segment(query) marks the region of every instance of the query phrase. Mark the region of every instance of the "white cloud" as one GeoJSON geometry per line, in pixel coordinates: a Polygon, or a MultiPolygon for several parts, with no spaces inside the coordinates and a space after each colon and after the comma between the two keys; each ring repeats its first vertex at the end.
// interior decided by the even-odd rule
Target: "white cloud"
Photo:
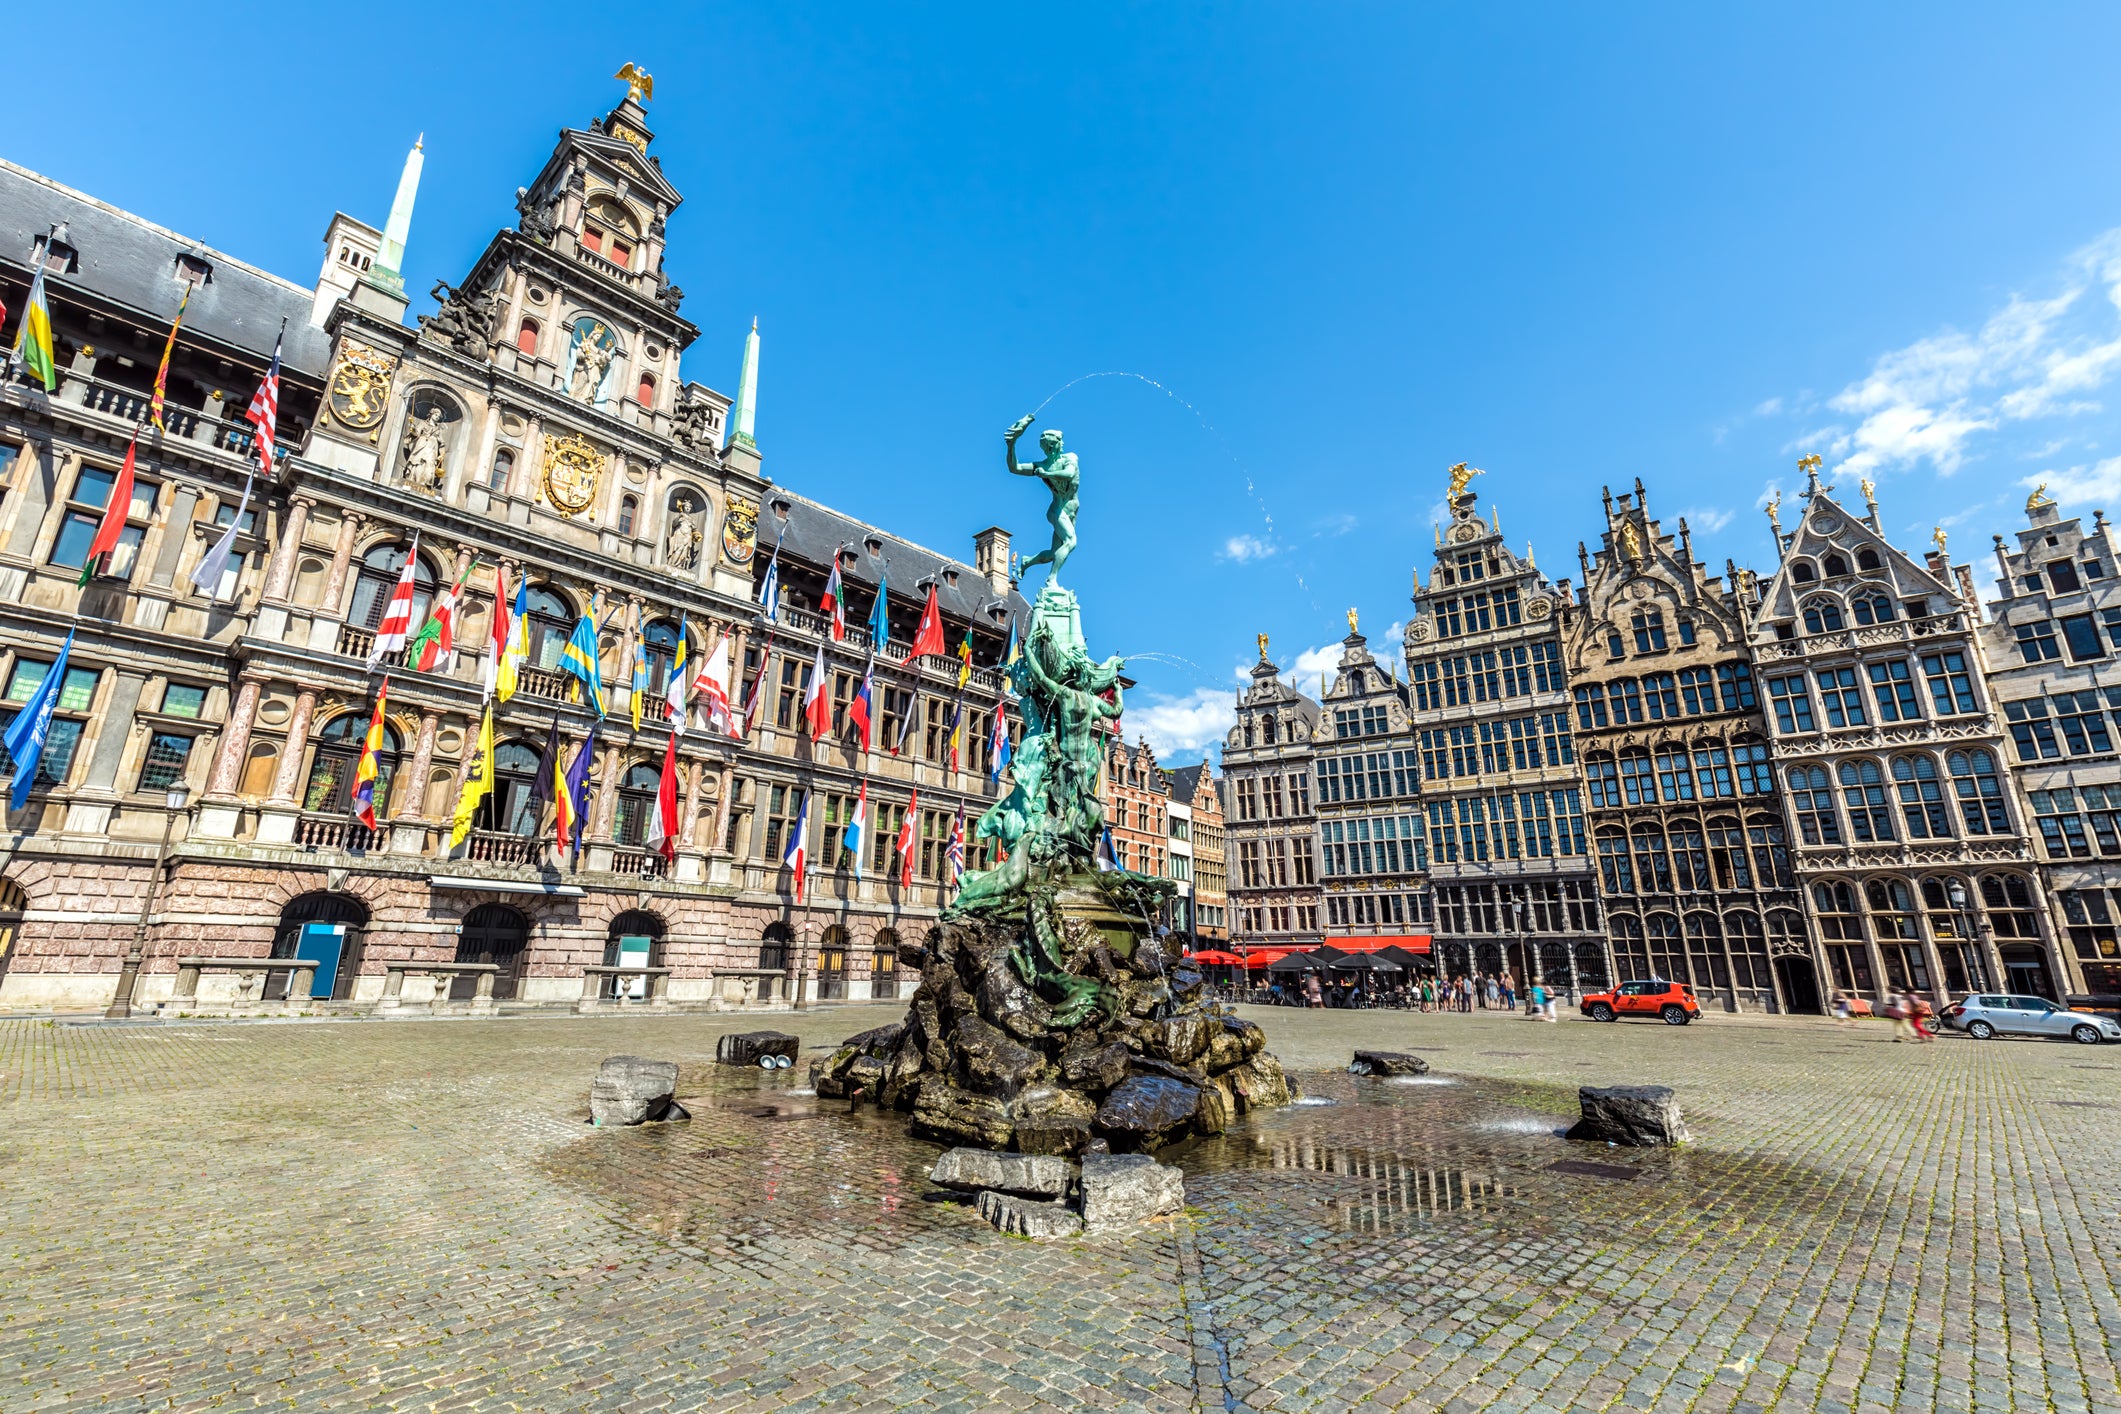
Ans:
{"type": "Polygon", "coordinates": [[[1854,429],[1820,428],[1805,438],[1840,460],[1835,471],[1868,476],[1927,462],[1944,476],[1956,472],[1976,450],[1977,438],[2013,423],[2100,411],[2095,394],[2121,371],[2121,227],[2074,253],[2064,267],[2060,292],[2041,300],[2014,295],[1973,334],[1949,329],[1880,356],[1870,373],[1827,401],[1833,410],[1859,418],[1854,429]],[[2096,285],[2104,290],[2104,302],[2082,298],[2096,285]]]}
{"type": "Polygon", "coordinates": [[[1165,764],[1181,757],[1198,756],[1219,747],[1236,720],[1236,692],[1227,688],[1201,687],[1181,699],[1159,696],[1143,705],[1131,700],[1125,704],[1122,725],[1127,734],[1145,737],[1165,764]]]}
{"type": "Polygon", "coordinates": [[[1754,415],[1763,418],[1777,415],[1782,412],[1785,403],[1781,397],[1771,397],[1758,404],[1754,410],[1754,415]]]}
{"type": "Polygon", "coordinates": [[[1690,508],[1680,512],[1680,517],[1686,520],[1691,529],[1712,534],[1721,531],[1735,519],[1736,511],[1726,508],[1690,508]]]}
{"type": "Polygon", "coordinates": [[[1223,548],[1221,557],[1241,563],[1246,563],[1271,556],[1277,552],[1277,548],[1269,542],[1247,534],[1242,534],[1228,538],[1223,548]]]}
{"type": "Polygon", "coordinates": [[[1350,513],[1338,513],[1323,518],[1316,522],[1317,528],[1314,532],[1315,537],[1335,537],[1347,534],[1355,529],[1358,524],[1358,518],[1350,513]]]}
{"type": "Polygon", "coordinates": [[[2050,495],[2063,502],[2121,502],[2121,456],[2058,471],[2052,470],[2022,479],[2020,484],[2031,488],[2044,482],[2050,495]]]}

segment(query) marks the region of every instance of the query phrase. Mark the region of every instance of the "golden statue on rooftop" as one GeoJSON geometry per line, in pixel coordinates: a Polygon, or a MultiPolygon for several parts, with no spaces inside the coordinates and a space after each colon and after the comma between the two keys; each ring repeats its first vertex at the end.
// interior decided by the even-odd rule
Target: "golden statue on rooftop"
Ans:
{"type": "Polygon", "coordinates": [[[652,76],[629,60],[613,77],[628,84],[631,98],[636,102],[644,104],[652,98],[653,88],[652,76]]]}
{"type": "Polygon", "coordinates": [[[1268,662],[1268,649],[1269,637],[1267,633],[1263,632],[1256,635],[1256,640],[1261,663],[1268,662]]]}
{"type": "Polygon", "coordinates": [[[1482,469],[1472,468],[1464,461],[1452,466],[1447,473],[1449,480],[1449,500],[1454,503],[1467,494],[1467,490],[1472,478],[1485,473],[1482,469]]]}
{"type": "Polygon", "coordinates": [[[2047,482],[2038,483],[2026,502],[2026,510],[2028,514],[2042,508],[2055,506],[2056,502],[2053,498],[2047,495],[2047,482]]]}
{"type": "Polygon", "coordinates": [[[1932,539],[1938,553],[1948,555],[1948,538],[1945,529],[1940,525],[1934,528],[1932,539]]]}
{"type": "Polygon", "coordinates": [[[1346,612],[1346,618],[1351,636],[1358,634],[1358,611],[1356,607],[1350,607],[1346,612]]]}

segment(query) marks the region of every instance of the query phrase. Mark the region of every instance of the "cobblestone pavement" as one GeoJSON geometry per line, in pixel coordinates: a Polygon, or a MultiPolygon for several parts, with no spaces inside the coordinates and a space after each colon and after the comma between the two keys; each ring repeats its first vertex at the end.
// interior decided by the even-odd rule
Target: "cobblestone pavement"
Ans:
{"type": "Polygon", "coordinates": [[[707,1016],[106,1026],[0,1021],[0,1178],[8,1201],[0,1281],[0,1409],[837,1410],[897,1409],[2004,1410],[2121,1411],[2121,1049],[2021,1042],[1890,1045],[1883,1023],[1850,1032],[1820,1021],[1712,1017],[1690,1028],[1383,1013],[1255,1011],[1313,1100],[1181,1153],[1193,1212],[1133,1236],[1042,1245],[1001,1237],[923,1182],[936,1147],[909,1139],[898,1121],[801,1094],[801,1073],[716,1072],[708,1062],[720,1033],[769,1023],[820,1044],[889,1019],[896,1009],[851,1006],[790,1018],[707,1016]],[[1559,1139],[1577,1084],[1659,1080],[1679,1087],[1697,1142],[1666,1154],[1584,1148],[1559,1139]],[[586,1085],[600,1057],[625,1051],[679,1060],[693,1124],[606,1132],[586,1126],[586,1085]],[[1354,1045],[1422,1049],[1435,1073],[1408,1082],[1356,1079],[1336,1070],[1354,1045]]]}

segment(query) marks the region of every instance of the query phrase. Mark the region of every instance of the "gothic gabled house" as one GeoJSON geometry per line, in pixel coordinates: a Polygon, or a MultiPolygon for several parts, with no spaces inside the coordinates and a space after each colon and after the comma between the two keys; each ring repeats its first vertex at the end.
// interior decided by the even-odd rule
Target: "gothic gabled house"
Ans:
{"type": "Polygon", "coordinates": [[[1818,1011],[1820,1000],[1747,641],[1752,576],[1733,570],[1719,582],[1695,559],[1685,520],[1674,538],[1649,516],[1639,480],[1634,495],[1604,496],[1606,528],[1595,553],[1578,546],[1585,582],[1563,638],[1575,712],[1576,746],[1614,956],[1620,979],[1657,977],[1691,983],[1703,1004],[1738,1009],[1818,1011]]]}
{"type": "Polygon", "coordinates": [[[1769,506],[1782,559],[1757,608],[1750,636],[1777,769],[1791,822],[1797,876],[1830,985],[1873,998],[1889,988],[1957,998],[1970,990],[2045,986],[2053,935],[2035,879],[2023,820],[2007,783],[2003,728],[1983,677],[1978,604],[1970,576],[1937,549],[1920,562],[1887,542],[1866,483],[1866,511],[1858,515],[1835,500],[1811,458],[1799,524],[1785,536],[1773,505],[1769,506]]]}

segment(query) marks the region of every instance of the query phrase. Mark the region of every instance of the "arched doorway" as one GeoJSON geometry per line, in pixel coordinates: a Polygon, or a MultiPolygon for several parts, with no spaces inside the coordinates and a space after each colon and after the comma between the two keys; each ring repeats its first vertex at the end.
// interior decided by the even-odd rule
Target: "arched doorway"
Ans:
{"type": "Polygon", "coordinates": [[[1819,1014],[1822,1009],[1815,968],[1809,959],[1794,954],[1775,957],[1773,964],[1788,1011],[1798,1014],[1819,1014]]]}
{"type": "Polygon", "coordinates": [[[759,977],[759,994],[764,998],[792,996],[791,980],[787,974],[791,964],[794,938],[791,928],[785,922],[775,922],[764,928],[759,948],[757,966],[763,971],[777,972],[779,977],[759,977]]]}
{"type": "MultiPolygon", "coordinates": [[[[281,911],[270,956],[311,960],[317,964],[309,994],[312,998],[342,1000],[350,998],[359,971],[363,938],[370,914],[364,902],[350,895],[319,891],[304,894],[290,901],[281,911]]],[[[283,998],[293,975],[280,973],[269,984],[283,998]]]]}
{"type": "MultiPolygon", "coordinates": [[[[609,928],[603,962],[608,966],[657,966],[662,964],[664,925],[659,916],[646,910],[630,910],[616,916],[609,928]]],[[[630,978],[610,978],[603,992],[609,998],[627,997],[639,999],[648,994],[647,978],[638,976],[630,978]]]]}
{"type": "Polygon", "coordinates": [[[26,892],[12,880],[0,879],[0,978],[4,978],[19,940],[27,903],[26,892]]]}
{"type": "Polygon", "coordinates": [[[872,940],[871,963],[871,995],[873,999],[888,1000],[897,999],[899,982],[897,964],[898,936],[893,928],[878,929],[872,940]]]}
{"type": "MultiPolygon", "coordinates": [[[[454,961],[465,963],[490,963],[498,966],[491,994],[495,1002],[514,998],[520,983],[523,950],[529,933],[527,921],[518,910],[503,904],[482,904],[468,913],[461,924],[454,961]]],[[[452,983],[451,1000],[469,1000],[477,993],[476,976],[460,976],[452,983]]]]}
{"type": "Polygon", "coordinates": [[[846,992],[848,934],[845,927],[835,924],[827,927],[820,938],[817,974],[820,1000],[844,999],[846,992]]]}

